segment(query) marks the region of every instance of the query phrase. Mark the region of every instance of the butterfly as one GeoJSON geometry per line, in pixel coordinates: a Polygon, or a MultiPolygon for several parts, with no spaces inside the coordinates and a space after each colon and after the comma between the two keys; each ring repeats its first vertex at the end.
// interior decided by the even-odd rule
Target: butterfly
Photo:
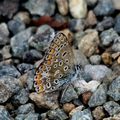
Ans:
{"type": "Polygon", "coordinates": [[[57,90],[63,85],[68,82],[68,80],[67,76],[72,77],[69,75],[72,75],[74,70],[74,56],[73,51],[71,45],[72,39],[72,35],[70,31],[66,29],[62,31],[61,31],[56,34],[54,38],[51,42],[48,48],[42,61],[36,70],[35,76],[34,79],[34,86],[37,93],[46,92],[51,92],[57,90]]]}

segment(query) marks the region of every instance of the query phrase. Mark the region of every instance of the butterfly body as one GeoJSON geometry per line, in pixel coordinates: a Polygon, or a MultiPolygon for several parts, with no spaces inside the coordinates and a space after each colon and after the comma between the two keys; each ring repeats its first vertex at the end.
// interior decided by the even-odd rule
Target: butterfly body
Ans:
{"type": "Polygon", "coordinates": [[[42,62],[40,64],[36,71],[36,74],[34,79],[34,83],[35,89],[37,92],[37,93],[44,92],[49,92],[54,91],[58,89],[63,85],[69,81],[69,79],[67,79],[67,76],[72,75],[74,67],[74,56],[71,45],[72,40],[72,36],[70,32],[67,30],[63,30],[65,31],[58,32],[57,34],[51,42],[49,47],[45,54],[45,55],[42,62]]]}

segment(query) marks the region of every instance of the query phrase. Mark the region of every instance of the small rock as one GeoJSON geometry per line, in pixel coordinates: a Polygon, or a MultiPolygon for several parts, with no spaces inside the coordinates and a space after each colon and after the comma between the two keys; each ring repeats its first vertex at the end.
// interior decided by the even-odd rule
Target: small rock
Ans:
{"type": "Polygon", "coordinates": [[[32,15],[38,15],[42,16],[46,15],[50,16],[54,14],[55,8],[55,4],[54,0],[48,1],[50,0],[43,0],[45,1],[41,0],[28,0],[24,5],[25,8],[29,10],[32,15]]]}
{"type": "Polygon", "coordinates": [[[93,120],[93,118],[90,110],[88,109],[84,109],[83,111],[79,110],[76,110],[71,117],[71,120],[78,120],[78,118],[81,120],[93,120]]]}
{"type": "Polygon", "coordinates": [[[117,52],[112,54],[112,58],[115,60],[116,59],[120,56],[120,52],[117,52]]]}
{"type": "Polygon", "coordinates": [[[63,106],[63,110],[67,113],[68,113],[75,108],[75,105],[71,103],[65,103],[63,106]]]}
{"type": "Polygon", "coordinates": [[[25,30],[25,24],[20,20],[10,20],[8,23],[8,27],[10,31],[14,34],[16,34],[20,32],[21,31],[25,30]]]}
{"type": "Polygon", "coordinates": [[[84,30],[85,26],[85,21],[82,19],[71,19],[69,22],[69,29],[72,31],[78,31],[76,32],[84,30]]]}
{"type": "Polygon", "coordinates": [[[14,16],[14,20],[22,21],[24,24],[29,24],[31,20],[30,21],[30,16],[28,12],[19,12],[14,16]]]}
{"type": "Polygon", "coordinates": [[[30,64],[22,63],[17,66],[17,67],[19,71],[21,74],[25,73],[30,70],[35,68],[32,66],[34,65],[30,64]]]}
{"type": "Polygon", "coordinates": [[[20,79],[13,78],[15,77],[7,76],[1,76],[0,79],[0,87],[1,85],[0,92],[0,103],[3,103],[7,101],[12,95],[18,93],[18,92],[21,88],[20,84],[21,84],[19,80],[20,79]]]}
{"type": "Polygon", "coordinates": [[[0,119],[3,120],[15,120],[12,118],[11,117],[7,110],[6,110],[4,106],[0,105],[0,119]]]}
{"type": "Polygon", "coordinates": [[[0,46],[2,46],[8,44],[10,41],[9,37],[8,39],[9,33],[6,23],[5,25],[5,23],[1,23],[0,26],[0,46]]]}
{"type": "Polygon", "coordinates": [[[91,10],[90,10],[87,15],[86,22],[86,26],[89,27],[93,26],[97,24],[97,19],[93,11],[91,10]]]}
{"type": "Polygon", "coordinates": [[[42,59],[43,57],[42,53],[37,51],[38,50],[32,49],[31,50],[24,53],[23,57],[23,61],[24,61],[28,63],[33,63],[34,61],[42,59]]]}
{"type": "Polygon", "coordinates": [[[66,86],[68,87],[64,89],[66,90],[63,90],[63,91],[60,102],[63,103],[70,102],[70,101],[75,99],[79,97],[78,96],[72,85],[68,85],[70,86],[66,86]]]}
{"type": "Polygon", "coordinates": [[[105,116],[104,110],[102,106],[100,106],[96,107],[93,111],[92,110],[93,116],[95,119],[96,120],[103,120],[103,119],[105,116]]]}
{"type": "Polygon", "coordinates": [[[40,26],[37,30],[36,34],[29,39],[29,44],[30,46],[35,48],[39,51],[45,51],[46,49],[46,47],[47,49],[49,45],[51,40],[52,40],[55,34],[54,28],[53,30],[50,26],[46,25],[41,25],[43,26],[40,26]]]}
{"type": "Polygon", "coordinates": [[[11,93],[9,89],[2,83],[0,81],[0,103],[4,103],[5,102],[11,97],[11,93]]]}
{"type": "Polygon", "coordinates": [[[8,27],[6,23],[1,23],[0,26],[0,32],[2,32],[5,36],[9,36],[10,33],[9,32],[8,27]]]}
{"type": "Polygon", "coordinates": [[[112,46],[112,50],[115,52],[120,52],[120,43],[114,43],[112,46]]]}
{"type": "Polygon", "coordinates": [[[95,4],[99,1],[97,0],[85,0],[87,1],[87,5],[91,7],[95,6],[95,4]]]}
{"type": "Polygon", "coordinates": [[[15,78],[20,77],[20,74],[18,70],[12,65],[1,65],[0,63],[0,77],[7,75],[7,76],[10,75],[8,76],[17,77],[15,78]]]}
{"type": "Polygon", "coordinates": [[[114,80],[113,81],[109,87],[108,93],[106,93],[110,96],[116,101],[120,100],[120,91],[119,93],[120,85],[120,77],[119,77],[114,80]]]}
{"type": "Polygon", "coordinates": [[[63,0],[56,0],[58,7],[58,9],[62,16],[63,15],[67,15],[68,11],[68,2],[63,0]]]}
{"type": "Polygon", "coordinates": [[[112,57],[110,53],[105,52],[101,55],[102,61],[105,63],[103,64],[110,65],[112,64],[112,57]]]}
{"type": "Polygon", "coordinates": [[[120,55],[117,60],[118,64],[120,64],[120,55]]]}
{"type": "Polygon", "coordinates": [[[23,56],[24,52],[28,51],[29,49],[28,39],[32,36],[35,30],[35,28],[33,27],[29,27],[31,28],[27,28],[26,30],[20,32],[11,38],[11,44],[10,42],[12,49],[13,55],[16,57],[20,57],[21,58],[23,56]]]}
{"type": "Polygon", "coordinates": [[[58,98],[59,94],[55,92],[55,93],[42,94],[42,93],[39,94],[35,93],[31,93],[29,96],[32,101],[34,101],[39,108],[55,109],[59,107],[58,100],[58,98]]]}
{"type": "Polygon", "coordinates": [[[116,10],[120,10],[120,0],[112,0],[114,7],[116,10]]]}
{"type": "Polygon", "coordinates": [[[27,103],[27,104],[19,106],[17,110],[17,114],[27,114],[31,112],[32,113],[34,113],[35,112],[34,107],[34,105],[30,103],[27,103]]]}
{"type": "Polygon", "coordinates": [[[120,14],[118,14],[115,19],[115,23],[114,28],[117,33],[120,33],[120,14]]]}
{"type": "Polygon", "coordinates": [[[19,5],[19,0],[14,0],[16,1],[12,0],[14,1],[5,0],[3,1],[1,1],[0,6],[0,16],[5,16],[6,18],[6,15],[9,19],[12,18],[13,15],[18,11],[19,5]]]}
{"type": "Polygon", "coordinates": [[[37,113],[30,113],[26,114],[21,114],[16,116],[15,119],[16,120],[39,120],[39,114],[37,113]]]}
{"type": "Polygon", "coordinates": [[[101,56],[99,55],[92,55],[90,58],[91,65],[92,64],[96,65],[100,64],[101,60],[101,56]]]}
{"type": "Polygon", "coordinates": [[[95,30],[90,29],[85,31],[86,35],[85,35],[81,38],[80,39],[78,44],[78,48],[88,57],[92,55],[94,53],[95,53],[98,48],[98,45],[100,41],[99,42],[98,32],[95,30]]]}
{"type": "Polygon", "coordinates": [[[112,28],[111,28],[107,30],[102,32],[100,35],[101,41],[102,41],[102,45],[107,46],[108,46],[113,42],[114,42],[117,37],[118,37],[118,35],[114,29],[112,28]]]}
{"type": "Polygon", "coordinates": [[[110,102],[106,102],[103,107],[105,108],[105,109],[109,114],[111,116],[120,112],[120,105],[117,103],[113,101],[108,101],[110,102]]]}
{"type": "Polygon", "coordinates": [[[91,96],[92,96],[92,92],[89,91],[82,94],[82,99],[84,104],[88,104],[88,102],[91,96]]]}
{"type": "Polygon", "coordinates": [[[75,0],[77,1],[73,0],[69,0],[69,6],[71,15],[75,18],[85,18],[87,13],[87,4],[85,0],[75,0]]]}
{"type": "Polygon", "coordinates": [[[79,98],[73,100],[73,104],[76,106],[80,106],[83,105],[79,98]]]}
{"type": "Polygon", "coordinates": [[[80,50],[74,49],[73,50],[73,51],[75,59],[75,64],[77,65],[81,65],[83,67],[89,63],[86,57],[80,50]]]}
{"type": "Polygon", "coordinates": [[[34,79],[35,69],[28,71],[19,78],[22,83],[23,86],[28,88],[25,89],[29,90],[33,90],[33,83],[34,79]]]}
{"type": "Polygon", "coordinates": [[[10,52],[10,47],[11,46],[7,45],[3,47],[2,52],[3,58],[4,60],[7,59],[11,58],[12,56],[10,52]]]}
{"type": "Polygon", "coordinates": [[[75,90],[76,90],[78,95],[80,95],[88,91],[94,92],[94,90],[95,92],[97,88],[100,84],[100,82],[98,81],[93,80],[87,83],[85,80],[80,80],[74,83],[74,85],[75,90]]]}
{"type": "Polygon", "coordinates": [[[88,74],[89,74],[89,75],[93,80],[97,80],[102,82],[102,80],[106,75],[110,75],[112,73],[111,69],[110,69],[104,65],[86,65],[84,69],[85,73],[88,74]]]}
{"type": "Polygon", "coordinates": [[[25,104],[29,99],[29,92],[23,88],[24,89],[21,89],[18,93],[13,96],[12,101],[14,104],[25,104]]]}
{"type": "Polygon", "coordinates": [[[48,114],[47,114],[49,119],[52,120],[66,120],[68,117],[62,109],[57,108],[57,109],[49,111],[48,114]]]}
{"type": "Polygon", "coordinates": [[[101,84],[98,88],[93,94],[90,99],[88,103],[90,107],[93,107],[101,105],[105,103],[107,98],[107,85],[103,83],[104,84],[101,84]]]}
{"type": "Polygon", "coordinates": [[[107,17],[105,16],[102,21],[97,24],[96,29],[99,31],[103,31],[105,29],[111,29],[109,28],[113,27],[114,23],[114,19],[111,17],[107,17]]]}
{"type": "Polygon", "coordinates": [[[106,14],[106,16],[111,14],[115,12],[113,11],[115,10],[114,5],[113,6],[112,0],[99,0],[98,3],[94,9],[94,11],[97,17],[98,16],[105,16],[106,14]]]}

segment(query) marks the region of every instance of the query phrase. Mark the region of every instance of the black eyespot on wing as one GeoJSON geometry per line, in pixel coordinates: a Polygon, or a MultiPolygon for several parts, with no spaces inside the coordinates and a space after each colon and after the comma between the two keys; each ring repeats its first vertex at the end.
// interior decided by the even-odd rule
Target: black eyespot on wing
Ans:
{"type": "Polygon", "coordinates": [[[65,66],[64,69],[64,71],[67,71],[68,70],[68,66],[65,66]]]}
{"type": "Polygon", "coordinates": [[[59,62],[59,66],[62,66],[63,65],[63,61],[62,60],[59,62]]]}
{"type": "Polygon", "coordinates": [[[59,74],[59,78],[62,78],[63,74],[59,74]]]}
{"type": "Polygon", "coordinates": [[[57,64],[53,64],[55,65],[52,67],[57,68],[57,64]]]}
{"type": "Polygon", "coordinates": [[[67,54],[66,50],[63,54],[62,52],[62,55],[64,58],[67,54]]]}
{"type": "Polygon", "coordinates": [[[69,63],[69,60],[67,59],[64,60],[66,61],[64,62],[69,63]]]}
{"type": "Polygon", "coordinates": [[[57,80],[56,78],[54,81],[55,84],[58,84],[59,82],[58,78],[57,80]]]}
{"type": "Polygon", "coordinates": [[[50,82],[47,82],[46,85],[47,88],[50,88],[51,86],[50,82]]]}

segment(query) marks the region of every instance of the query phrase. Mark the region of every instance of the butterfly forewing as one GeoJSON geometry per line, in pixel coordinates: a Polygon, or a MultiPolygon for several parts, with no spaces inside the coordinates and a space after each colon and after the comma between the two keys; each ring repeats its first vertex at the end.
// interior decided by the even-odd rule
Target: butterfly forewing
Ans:
{"type": "Polygon", "coordinates": [[[52,41],[43,59],[43,61],[36,72],[36,75],[34,80],[35,82],[35,87],[37,92],[50,92],[55,90],[62,85],[60,82],[61,78],[62,78],[68,74],[69,74],[71,70],[74,63],[73,62],[73,54],[71,46],[67,37],[65,33],[64,35],[64,32],[59,32],[52,41]]]}

